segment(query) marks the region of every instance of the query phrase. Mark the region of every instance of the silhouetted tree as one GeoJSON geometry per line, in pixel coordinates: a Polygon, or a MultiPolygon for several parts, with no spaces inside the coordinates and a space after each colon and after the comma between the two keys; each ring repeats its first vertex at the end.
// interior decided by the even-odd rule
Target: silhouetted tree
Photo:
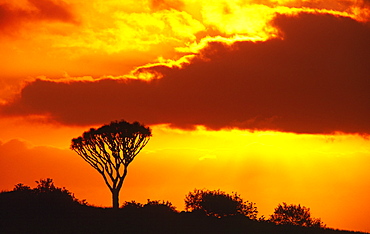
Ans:
{"type": "Polygon", "coordinates": [[[281,204],[283,205],[279,204],[275,209],[274,214],[272,214],[269,220],[274,223],[279,224],[285,224],[301,226],[308,227],[325,227],[325,226],[320,219],[314,218],[311,217],[310,209],[300,205],[296,205],[292,204],[288,205],[285,203],[281,204]]]}
{"type": "Polygon", "coordinates": [[[75,151],[79,155],[91,166],[101,174],[105,182],[112,194],[112,198],[113,208],[119,208],[119,193],[127,174],[127,170],[129,165],[135,157],[148,142],[151,136],[151,129],[142,125],[137,122],[131,123],[122,120],[119,122],[112,122],[97,129],[93,128],[86,132],[80,137],[72,139],[71,149],[75,151]]]}
{"type": "Polygon", "coordinates": [[[238,193],[232,193],[231,195],[219,190],[209,191],[211,190],[203,190],[195,189],[194,191],[189,193],[185,198],[185,207],[186,211],[200,211],[204,213],[209,216],[221,217],[239,215],[237,214],[243,215],[251,219],[256,219],[258,212],[256,207],[254,203],[243,200],[238,193]]]}

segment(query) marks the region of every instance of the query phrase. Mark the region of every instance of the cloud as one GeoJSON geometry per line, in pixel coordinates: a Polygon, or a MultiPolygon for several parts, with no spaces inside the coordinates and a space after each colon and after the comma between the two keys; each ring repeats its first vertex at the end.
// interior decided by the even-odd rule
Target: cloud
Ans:
{"type": "Polygon", "coordinates": [[[179,0],[150,0],[150,4],[152,9],[159,10],[168,9],[166,10],[172,9],[176,9],[181,10],[184,6],[185,5],[183,1],[179,0]]]}
{"type": "Polygon", "coordinates": [[[74,19],[73,15],[69,6],[69,5],[62,1],[58,0],[59,1],[45,0],[28,0],[32,5],[36,7],[38,11],[37,16],[37,18],[49,20],[55,20],[69,22],[73,21],[74,19]]]}
{"type": "Polygon", "coordinates": [[[196,125],[202,125],[214,129],[233,127],[256,130],[275,130],[302,133],[328,133],[338,131],[353,133],[370,133],[370,88],[369,73],[370,49],[368,45],[370,38],[370,27],[347,18],[328,15],[301,14],[297,16],[279,16],[274,23],[280,30],[284,39],[274,39],[263,42],[237,42],[230,46],[217,42],[211,43],[182,68],[161,65],[143,68],[142,72],[161,74],[162,78],[149,81],[104,79],[94,82],[74,82],[66,83],[37,80],[26,85],[18,98],[2,107],[2,115],[46,115],[51,120],[70,125],[88,125],[105,123],[115,119],[137,120],[147,124],[169,123],[178,127],[186,128],[196,125]]]}
{"type": "Polygon", "coordinates": [[[9,32],[14,30],[22,25],[22,24],[29,23],[29,21],[38,21],[42,20],[51,21],[59,21],[71,23],[75,22],[74,16],[72,12],[72,8],[66,3],[62,1],[50,0],[29,0],[23,4],[7,3],[0,4],[0,31],[5,31],[9,32]]]}
{"type": "MultiPolygon", "coordinates": [[[[152,8],[142,3],[139,7],[136,1],[126,1],[115,4],[112,2],[98,1],[91,4],[86,2],[83,6],[79,5],[75,6],[79,21],[75,28],[62,28],[58,30],[51,27],[45,36],[51,37],[53,47],[69,51],[73,56],[77,56],[81,54],[92,56],[97,52],[111,55],[115,55],[122,52],[127,53],[132,51],[143,52],[147,52],[156,51],[159,56],[164,56],[170,51],[172,55],[175,47],[183,47],[187,43],[195,41],[198,33],[205,30],[205,26],[186,12],[167,7],[161,7],[166,2],[158,2],[152,8]]],[[[42,31],[38,34],[46,33],[42,31]]]]}

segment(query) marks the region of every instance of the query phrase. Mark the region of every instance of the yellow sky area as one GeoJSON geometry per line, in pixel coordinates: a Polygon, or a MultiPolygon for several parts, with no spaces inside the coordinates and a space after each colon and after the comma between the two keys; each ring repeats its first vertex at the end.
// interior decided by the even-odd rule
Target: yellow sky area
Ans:
{"type": "Polygon", "coordinates": [[[74,34],[62,35],[54,47],[61,47],[65,48],[72,47],[80,47],[89,49],[90,51],[97,51],[101,50],[110,54],[116,53],[127,50],[150,51],[154,45],[163,45],[168,43],[173,46],[182,45],[188,41],[192,41],[196,39],[195,34],[205,28],[200,22],[194,20],[188,13],[171,10],[162,10],[164,11],[149,13],[144,12],[136,13],[129,13],[122,11],[110,12],[105,15],[93,19],[89,18],[86,27],[82,31],[74,32],[74,34]]]}
{"type": "MultiPolygon", "coordinates": [[[[334,135],[311,135],[274,132],[251,132],[240,130],[231,130],[209,131],[200,127],[196,130],[190,131],[172,129],[164,125],[152,126],[153,136],[149,143],[131,164],[121,194],[121,202],[133,200],[144,202],[149,199],[171,200],[181,211],[184,207],[183,197],[195,188],[219,189],[229,192],[235,191],[241,194],[244,199],[255,202],[261,215],[269,216],[278,203],[284,202],[304,205],[311,208],[313,215],[321,218],[330,227],[354,230],[370,230],[367,220],[370,208],[368,201],[370,177],[368,166],[370,162],[370,147],[369,140],[357,135],[340,134],[334,135]]],[[[69,149],[70,139],[79,136],[88,129],[36,124],[31,125],[21,124],[15,126],[15,120],[10,120],[2,125],[14,125],[12,129],[6,128],[0,134],[0,169],[4,172],[0,184],[1,189],[11,189],[15,184],[20,182],[33,186],[36,179],[52,177],[58,186],[64,186],[75,193],[76,197],[87,200],[90,204],[102,206],[111,206],[111,197],[100,175],[69,149]]]]}
{"type": "Polygon", "coordinates": [[[214,2],[214,4],[206,5],[203,7],[202,12],[204,23],[219,30],[221,33],[225,33],[227,35],[237,35],[239,34],[257,38],[260,39],[266,39],[272,36],[276,33],[276,30],[270,26],[268,24],[273,17],[275,12],[267,6],[263,5],[251,5],[243,6],[235,4],[236,5],[229,5],[225,6],[226,2],[214,2]]]}
{"type": "Polygon", "coordinates": [[[178,208],[183,209],[183,198],[187,193],[195,188],[220,189],[230,192],[235,191],[241,194],[243,198],[257,203],[260,213],[266,216],[272,213],[277,204],[281,202],[300,204],[311,207],[314,215],[321,218],[330,226],[341,228],[357,229],[361,226],[369,230],[370,226],[366,226],[369,207],[367,200],[369,192],[368,186],[370,179],[367,168],[370,158],[370,152],[369,141],[357,135],[300,135],[287,133],[269,132],[252,132],[237,130],[207,131],[201,128],[195,131],[174,130],[163,126],[154,126],[153,131],[153,137],[131,168],[122,193],[122,200],[135,200],[141,202],[145,202],[147,198],[171,200],[178,208]],[[359,213],[354,218],[348,217],[354,211],[359,213]]]}

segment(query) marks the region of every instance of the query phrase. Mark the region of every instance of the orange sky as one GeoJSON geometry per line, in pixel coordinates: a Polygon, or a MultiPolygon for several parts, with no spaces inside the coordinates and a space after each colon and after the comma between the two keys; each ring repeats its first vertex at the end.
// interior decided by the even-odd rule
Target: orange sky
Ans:
{"type": "Polygon", "coordinates": [[[121,201],[130,200],[145,202],[147,198],[170,200],[182,211],[184,195],[195,188],[221,189],[227,192],[237,191],[244,199],[256,202],[261,215],[270,216],[278,203],[284,202],[304,205],[311,208],[313,215],[321,218],[329,227],[370,232],[369,216],[370,174],[370,121],[370,66],[370,2],[366,0],[295,1],[291,0],[228,1],[160,0],[142,1],[22,0],[12,1],[0,0],[0,171],[0,189],[11,189],[19,181],[34,187],[34,181],[51,176],[58,186],[64,186],[78,197],[96,205],[111,206],[110,195],[102,179],[92,168],[69,149],[70,140],[91,127],[98,127],[113,120],[139,121],[152,127],[153,137],[129,168],[129,173],[121,192],[121,201]]]}

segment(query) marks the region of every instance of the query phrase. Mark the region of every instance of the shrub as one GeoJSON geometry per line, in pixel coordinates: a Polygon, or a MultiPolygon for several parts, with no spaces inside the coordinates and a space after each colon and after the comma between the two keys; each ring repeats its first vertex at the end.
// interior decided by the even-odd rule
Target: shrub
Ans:
{"type": "Polygon", "coordinates": [[[283,205],[279,204],[275,209],[274,214],[272,214],[269,220],[270,221],[276,224],[286,224],[307,227],[326,227],[320,219],[311,217],[310,209],[300,205],[294,205],[292,204],[288,205],[285,203],[281,204],[283,205]]]}
{"type": "Polygon", "coordinates": [[[195,189],[194,191],[189,193],[185,198],[185,211],[197,211],[204,212],[207,216],[223,217],[228,216],[243,215],[251,219],[257,219],[257,215],[258,211],[254,203],[243,200],[240,195],[234,192],[231,195],[219,190],[209,191],[211,190],[205,190],[195,189]]]}

